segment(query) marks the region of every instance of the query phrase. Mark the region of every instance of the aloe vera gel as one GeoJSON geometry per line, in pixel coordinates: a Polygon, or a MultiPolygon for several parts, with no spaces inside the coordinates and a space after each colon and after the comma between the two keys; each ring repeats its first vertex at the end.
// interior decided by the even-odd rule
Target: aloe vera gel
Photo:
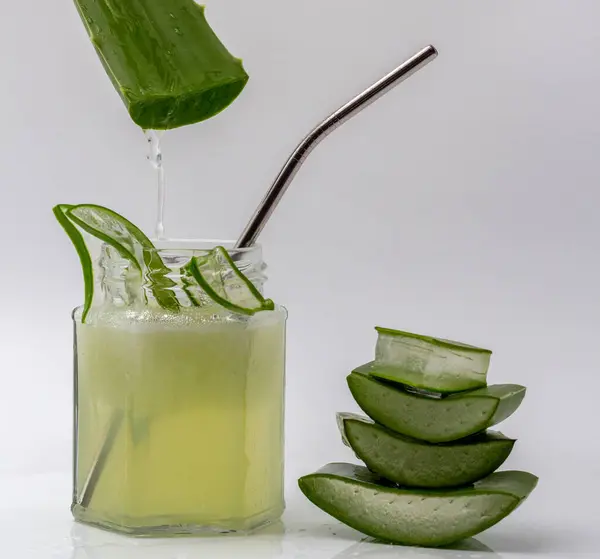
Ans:
{"type": "Polygon", "coordinates": [[[248,249],[202,248],[189,241],[191,247],[158,248],[135,226],[117,214],[99,206],[62,206],[54,212],[78,249],[86,280],[86,304],[75,311],[75,386],[76,390],[73,513],[77,520],[135,535],[167,535],[212,532],[247,531],[278,519],[283,511],[283,414],[285,333],[286,311],[261,295],[265,266],[258,245],[248,249]],[[90,257],[90,237],[102,241],[99,258],[90,257]]]}

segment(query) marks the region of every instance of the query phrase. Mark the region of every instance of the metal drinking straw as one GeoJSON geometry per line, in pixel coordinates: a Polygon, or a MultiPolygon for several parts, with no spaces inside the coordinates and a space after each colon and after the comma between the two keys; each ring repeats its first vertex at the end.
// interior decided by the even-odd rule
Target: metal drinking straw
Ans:
{"type": "MultiPolygon", "coordinates": [[[[438,53],[434,47],[429,45],[411,57],[391,72],[340,108],[316,127],[296,148],[287,161],[233,248],[245,248],[253,245],[301,166],[313,149],[330,133],[434,59],[438,53]]],[[[123,413],[115,412],[111,419],[102,445],[95,459],[77,502],[85,508],[90,503],[104,467],[119,431],[123,418],[123,413]]]]}
{"type": "Polygon", "coordinates": [[[429,45],[411,57],[394,70],[340,108],[310,132],[297,147],[287,161],[236,243],[234,248],[245,248],[253,245],[303,163],[311,152],[325,137],[351,118],[434,59],[438,53],[434,47],[429,45]]]}

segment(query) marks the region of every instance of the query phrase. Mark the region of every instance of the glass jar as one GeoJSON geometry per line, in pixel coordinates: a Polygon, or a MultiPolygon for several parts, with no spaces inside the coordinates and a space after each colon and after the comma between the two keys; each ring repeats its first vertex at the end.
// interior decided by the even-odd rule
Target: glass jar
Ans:
{"type": "MultiPolygon", "coordinates": [[[[278,519],[283,511],[283,442],[285,331],[287,312],[282,306],[248,315],[229,310],[209,299],[193,304],[182,269],[192,256],[204,256],[209,248],[164,248],[145,250],[144,261],[160,257],[164,266],[159,274],[141,273],[109,246],[103,246],[95,266],[96,292],[92,307],[82,323],[82,309],[75,310],[75,398],[74,485],[72,511],[76,520],[135,535],[170,535],[209,532],[248,531],[278,519]],[[175,306],[163,304],[166,292],[175,306]]],[[[266,279],[260,246],[228,251],[239,268],[260,292],[266,279]]]]}

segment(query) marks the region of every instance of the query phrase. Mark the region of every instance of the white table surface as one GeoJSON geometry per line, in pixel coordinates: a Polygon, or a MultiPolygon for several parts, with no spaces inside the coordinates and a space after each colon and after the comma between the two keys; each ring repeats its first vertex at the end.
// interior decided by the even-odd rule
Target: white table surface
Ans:
{"type": "Polygon", "coordinates": [[[263,558],[300,559],[376,559],[406,558],[425,559],[494,558],[527,559],[535,557],[569,558],[586,557],[600,557],[597,533],[600,529],[600,517],[593,491],[579,491],[576,486],[564,484],[557,489],[555,484],[541,484],[529,500],[516,512],[497,526],[453,549],[419,549],[375,543],[326,515],[307,502],[291,483],[288,488],[288,507],[282,522],[247,537],[234,536],[173,539],[135,539],[117,535],[73,522],[69,513],[70,475],[54,473],[23,476],[3,476],[0,481],[0,557],[8,559],[191,559],[234,558],[255,559],[263,558]],[[578,494],[578,507],[572,507],[573,500],[565,500],[566,494],[578,494]]]}

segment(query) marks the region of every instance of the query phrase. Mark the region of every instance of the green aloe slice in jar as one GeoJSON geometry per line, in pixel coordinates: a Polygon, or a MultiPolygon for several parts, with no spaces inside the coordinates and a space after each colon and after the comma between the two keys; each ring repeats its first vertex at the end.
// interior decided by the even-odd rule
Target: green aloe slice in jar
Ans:
{"type": "MultiPolygon", "coordinates": [[[[68,206],[63,216],[73,226],[82,230],[112,247],[125,259],[129,261],[141,273],[146,272],[147,277],[152,280],[152,292],[160,306],[166,310],[179,311],[180,305],[175,294],[170,288],[175,286],[174,282],[167,277],[169,270],[164,264],[154,249],[154,245],[142,231],[131,222],[117,213],[109,209],[98,205],[88,204],[68,206]]],[[[91,258],[87,258],[82,262],[84,277],[93,277],[91,258]]],[[[90,288],[86,283],[86,302],[93,299],[93,281],[90,288]],[[88,289],[92,290],[91,296],[87,296],[88,289]]],[[[66,230],[76,247],[80,244],[77,238],[77,243],[72,235],[66,230]]],[[[90,307],[84,307],[83,313],[85,318],[90,307]]],[[[90,254],[82,238],[84,249],[90,254]]]]}
{"type": "Polygon", "coordinates": [[[201,306],[203,294],[232,312],[248,315],[252,315],[259,311],[272,310],[276,307],[271,299],[266,299],[245,275],[238,268],[224,247],[218,245],[206,255],[192,258],[188,264],[182,269],[182,273],[187,276],[186,291],[194,305],[201,306]],[[190,281],[194,281],[196,288],[190,281]]]}
{"type": "Polygon", "coordinates": [[[363,417],[353,414],[339,413],[338,422],[343,439],[354,451],[357,457],[365,463],[369,469],[389,480],[406,487],[438,488],[450,488],[469,484],[488,476],[499,468],[509,456],[516,442],[499,433],[490,431],[451,443],[433,444],[409,438],[391,431],[363,417]]]}
{"type": "Polygon", "coordinates": [[[526,387],[514,384],[492,385],[482,388],[450,395],[443,398],[434,398],[413,393],[396,384],[382,381],[364,372],[354,371],[347,378],[348,385],[355,400],[364,412],[375,421],[394,431],[407,436],[433,443],[451,442],[485,430],[503,421],[517,410],[524,399],[526,387]]]}
{"type": "Polygon", "coordinates": [[[84,302],[82,316],[82,321],[84,323],[93,301],[94,289],[93,263],[88,249],[85,243],[83,236],[67,215],[67,211],[73,207],[72,205],[60,204],[53,208],[53,212],[57,220],[69,237],[75,248],[81,263],[84,283],[84,302]]]}
{"type": "MultiPolygon", "coordinates": [[[[170,270],[164,263],[151,241],[141,230],[128,220],[110,209],[93,204],[71,205],[62,204],[55,207],[53,211],[57,219],[73,243],[81,261],[84,279],[85,293],[82,321],[87,317],[94,298],[94,278],[93,263],[82,232],[86,233],[102,241],[117,251],[121,257],[129,261],[150,282],[152,292],[157,302],[163,309],[178,312],[182,307],[174,289],[178,284],[168,277],[170,270]]],[[[233,312],[246,315],[276,308],[272,300],[266,299],[236,265],[223,247],[216,247],[200,257],[192,257],[190,261],[182,270],[182,291],[189,299],[191,306],[200,306],[215,303],[233,312]]]]}
{"type": "Polygon", "coordinates": [[[399,544],[435,547],[447,545],[475,535],[498,523],[512,512],[526,499],[536,486],[538,478],[532,474],[520,471],[497,472],[472,485],[456,489],[442,490],[414,489],[401,488],[363,467],[345,463],[333,463],[299,479],[300,489],[311,502],[338,520],[367,535],[381,540],[399,544]]]}

